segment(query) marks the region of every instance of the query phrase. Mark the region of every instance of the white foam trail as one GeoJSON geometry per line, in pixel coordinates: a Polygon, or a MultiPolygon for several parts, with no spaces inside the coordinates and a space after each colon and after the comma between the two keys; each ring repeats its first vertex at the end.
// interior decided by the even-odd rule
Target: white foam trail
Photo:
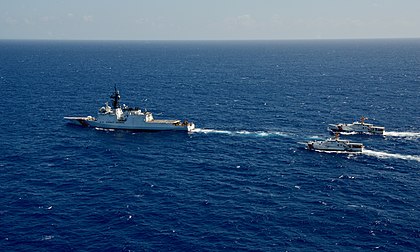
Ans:
{"type": "Polygon", "coordinates": [[[415,139],[420,138],[420,132],[391,132],[385,131],[383,135],[385,136],[396,137],[412,138],[415,139]]]}
{"type": "Polygon", "coordinates": [[[364,149],[363,152],[363,154],[370,156],[371,156],[384,159],[392,158],[397,159],[410,160],[420,162],[420,156],[416,155],[406,155],[389,153],[364,149]]]}
{"type": "Polygon", "coordinates": [[[209,133],[226,134],[232,134],[232,131],[221,130],[207,129],[196,128],[191,131],[191,132],[196,133],[203,133],[207,134],[209,133]]]}
{"type": "Polygon", "coordinates": [[[243,135],[248,136],[246,135],[253,136],[265,137],[276,136],[287,136],[289,135],[283,132],[271,131],[251,131],[243,130],[233,131],[223,130],[209,129],[205,129],[197,128],[193,130],[190,132],[196,133],[213,134],[211,133],[217,134],[236,135],[243,135]]]}

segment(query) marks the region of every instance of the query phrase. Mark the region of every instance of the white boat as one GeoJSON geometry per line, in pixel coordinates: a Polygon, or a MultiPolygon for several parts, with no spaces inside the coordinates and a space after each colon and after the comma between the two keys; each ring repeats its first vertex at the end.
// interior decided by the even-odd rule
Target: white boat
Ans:
{"type": "Polygon", "coordinates": [[[106,102],[104,107],[101,107],[96,117],[91,116],[83,117],[63,117],[70,123],[83,126],[87,126],[103,129],[117,129],[139,131],[191,131],[195,128],[195,124],[191,122],[178,120],[160,120],[154,119],[153,114],[150,112],[142,111],[139,107],[133,108],[129,107],[124,104],[121,107],[119,101],[121,97],[119,91],[115,88],[115,92],[111,95],[112,101],[112,107],[106,102]]]}
{"type": "Polygon", "coordinates": [[[382,127],[373,125],[374,124],[364,123],[367,118],[363,117],[362,117],[360,121],[361,122],[354,122],[350,124],[345,124],[341,123],[337,124],[329,124],[328,129],[330,131],[334,133],[338,132],[339,133],[343,133],[364,134],[378,134],[383,135],[386,128],[382,127]]]}
{"type": "Polygon", "coordinates": [[[339,139],[339,134],[337,133],[334,138],[330,138],[326,140],[322,141],[309,141],[307,144],[309,150],[323,151],[330,152],[328,151],[335,152],[362,152],[364,148],[363,144],[361,143],[355,143],[351,142],[348,140],[343,140],[339,139]]]}

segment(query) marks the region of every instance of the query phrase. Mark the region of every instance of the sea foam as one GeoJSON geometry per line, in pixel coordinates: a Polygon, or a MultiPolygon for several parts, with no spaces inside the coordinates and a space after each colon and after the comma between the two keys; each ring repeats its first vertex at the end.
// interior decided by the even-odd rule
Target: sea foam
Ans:
{"type": "Polygon", "coordinates": [[[420,162],[420,156],[416,155],[409,155],[390,153],[384,152],[365,149],[363,150],[363,154],[370,156],[376,157],[382,159],[387,159],[391,158],[396,159],[411,160],[415,161],[420,162]]]}
{"type": "Polygon", "coordinates": [[[415,139],[420,138],[420,132],[391,132],[385,131],[384,134],[384,136],[395,137],[406,138],[411,139],[415,139]]]}
{"type": "Polygon", "coordinates": [[[257,131],[239,130],[233,131],[227,130],[207,129],[197,128],[193,130],[192,129],[192,133],[216,134],[221,134],[237,136],[246,136],[267,137],[280,136],[284,137],[290,135],[288,134],[283,132],[277,131],[257,131]]]}

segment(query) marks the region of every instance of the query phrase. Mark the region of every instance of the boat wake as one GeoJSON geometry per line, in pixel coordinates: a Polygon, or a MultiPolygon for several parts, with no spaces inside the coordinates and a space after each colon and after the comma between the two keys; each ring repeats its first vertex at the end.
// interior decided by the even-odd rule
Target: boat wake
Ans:
{"type": "Polygon", "coordinates": [[[363,154],[368,156],[375,157],[381,159],[398,159],[414,161],[420,162],[420,156],[416,155],[407,155],[390,153],[365,149],[361,152],[360,152],[337,151],[316,150],[315,151],[320,153],[341,154],[345,154],[356,155],[363,154]]]}
{"type": "Polygon", "coordinates": [[[383,135],[385,136],[394,137],[407,138],[412,139],[416,139],[420,138],[420,132],[391,132],[385,131],[383,135]]]}
{"type": "Polygon", "coordinates": [[[410,160],[420,162],[420,156],[416,155],[410,155],[396,154],[372,150],[364,149],[363,152],[363,154],[374,157],[382,159],[387,159],[391,158],[396,159],[410,160]]]}
{"type": "Polygon", "coordinates": [[[235,136],[247,136],[268,137],[279,136],[284,137],[289,136],[289,134],[283,132],[273,131],[250,131],[244,130],[232,131],[226,130],[206,129],[197,128],[191,131],[193,133],[216,134],[221,134],[235,136]]]}

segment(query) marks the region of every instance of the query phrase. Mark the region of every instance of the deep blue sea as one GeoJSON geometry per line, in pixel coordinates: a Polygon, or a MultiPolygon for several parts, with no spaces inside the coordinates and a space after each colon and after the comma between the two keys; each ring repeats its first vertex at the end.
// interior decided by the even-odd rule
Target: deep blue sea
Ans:
{"type": "Polygon", "coordinates": [[[245,41],[89,41],[0,41],[0,140],[0,251],[420,251],[420,40],[406,40],[245,41]],[[158,119],[189,119],[199,128],[192,132],[141,132],[105,131],[68,125],[62,117],[95,115],[113,92],[114,84],[121,91],[122,103],[148,109],[158,119]],[[327,125],[331,123],[349,123],[365,115],[369,122],[387,128],[384,136],[348,135],[341,138],[363,143],[367,147],[364,154],[319,153],[306,150],[304,143],[310,140],[328,138],[327,125]]]}

